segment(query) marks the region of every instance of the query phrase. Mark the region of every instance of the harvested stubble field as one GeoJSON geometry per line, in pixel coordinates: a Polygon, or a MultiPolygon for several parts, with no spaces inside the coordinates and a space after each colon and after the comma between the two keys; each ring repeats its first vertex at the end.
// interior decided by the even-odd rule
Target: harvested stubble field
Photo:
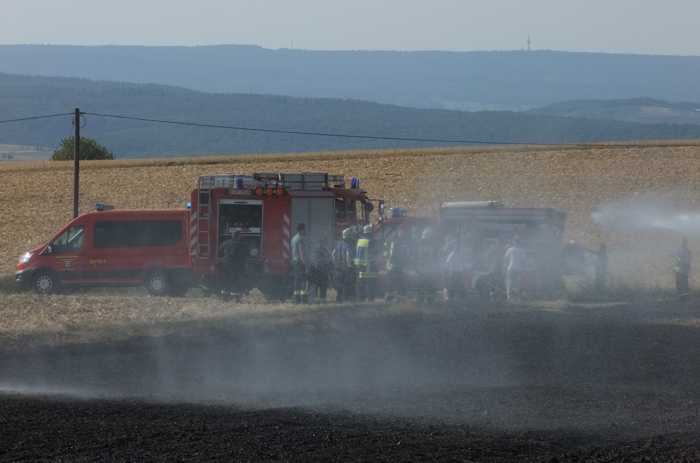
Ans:
{"type": "MultiPolygon", "coordinates": [[[[248,156],[136,161],[104,161],[83,163],[81,182],[81,211],[91,209],[99,200],[121,208],[174,208],[186,204],[197,176],[214,173],[270,171],[325,171],[359,177],[373,198],[384,198],[392,205],[404,206],[419,214],[433,214],[441,201],[499,199],[513,205],[554,207],[569,211],[568,236],[593,247],[603,240],[611,244],[611,271],[614,281],[621,285],[669,286],[671,282],[668,254],[679,238],[671,234],[652,236],[610,235],[602,232],[590,219],[595,207],[607,202],[650,192],[670,195],[679,206],[700,211],[700,193],[696,186],[700,177],[700,142],[659,144],[549,147],[545,148],[514,147],[487,149],[443,149],[309,154],[281,156],[248,156]],[[669,243],[669,249],[657,246],[661,237],[669,243]]],[[[72,211],[72,165],[68,162],[31,162],[0,165],[0,191],[5,199],[0,206],[4,220],[0,228],[0,272],[10,274],[18,256],[31,246],[44,240],[70,219],[72,211]]],[[[692,248],[698,245],[698,240],[690,236],[692,248]]]]}

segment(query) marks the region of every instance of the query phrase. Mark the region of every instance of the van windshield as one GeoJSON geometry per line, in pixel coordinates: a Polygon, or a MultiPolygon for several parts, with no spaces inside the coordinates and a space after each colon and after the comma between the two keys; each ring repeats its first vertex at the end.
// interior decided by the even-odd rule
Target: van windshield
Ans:
{"type": "Polygon", "coordinates": [[[76,225],[72,226],[54,240],[52,244],[53,252],[76,251],[82,248],[84,240],[84,225],[76,225]]]}

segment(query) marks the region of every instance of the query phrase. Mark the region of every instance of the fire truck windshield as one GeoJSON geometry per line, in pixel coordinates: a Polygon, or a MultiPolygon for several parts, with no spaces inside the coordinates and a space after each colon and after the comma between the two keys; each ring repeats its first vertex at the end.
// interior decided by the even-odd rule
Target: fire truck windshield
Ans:
{"type": "Polygon", "coordinates": [[[220,235],[229,235],[235,230],[244,233],[260,233],[262,222],[262,208],[261,204],[237,204],[221,204],[219,221],[220,231],[220,235]]]}

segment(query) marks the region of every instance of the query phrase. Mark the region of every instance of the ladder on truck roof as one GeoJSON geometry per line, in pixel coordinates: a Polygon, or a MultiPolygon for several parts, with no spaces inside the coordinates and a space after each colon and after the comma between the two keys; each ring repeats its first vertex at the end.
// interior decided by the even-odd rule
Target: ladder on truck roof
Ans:
{"type": "Polygon", "coordinates": [[[210,256],[211,236],[211,201],[212,197],[210,188],[200,188],[198,190],[197,207],[195,212],[197,215],[196,220],[197,232],[197,253],[200,258],[207,258],[210,256]]]}

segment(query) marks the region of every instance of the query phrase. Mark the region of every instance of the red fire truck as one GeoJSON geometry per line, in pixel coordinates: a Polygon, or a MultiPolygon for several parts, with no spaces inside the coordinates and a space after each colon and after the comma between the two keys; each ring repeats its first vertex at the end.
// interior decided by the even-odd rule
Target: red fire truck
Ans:
{"type": "Polygon", "coordinates": [[[231,174],[203,176],[199,178],[191,199],[190,234],[190,248],[194,273],[206,287],[216,287],[216,280],[221,277],[218,263],[222,256],[222,244],[237,232],[244,252],[239,289],[243,291],[257,287],[268,297],[285,298],[290,290],[289,278],[291,259],[290,242],[298,224],[305,224],[307,241],[310,253],[323,242],[330,249],[343,228],[369,222],[369,216],[373,207],[365,192],[359,188],[359,182],[353,178],[350,187],[346,187],[344,177],[325,173],[257,173],[250,176],[231,174]]]}

